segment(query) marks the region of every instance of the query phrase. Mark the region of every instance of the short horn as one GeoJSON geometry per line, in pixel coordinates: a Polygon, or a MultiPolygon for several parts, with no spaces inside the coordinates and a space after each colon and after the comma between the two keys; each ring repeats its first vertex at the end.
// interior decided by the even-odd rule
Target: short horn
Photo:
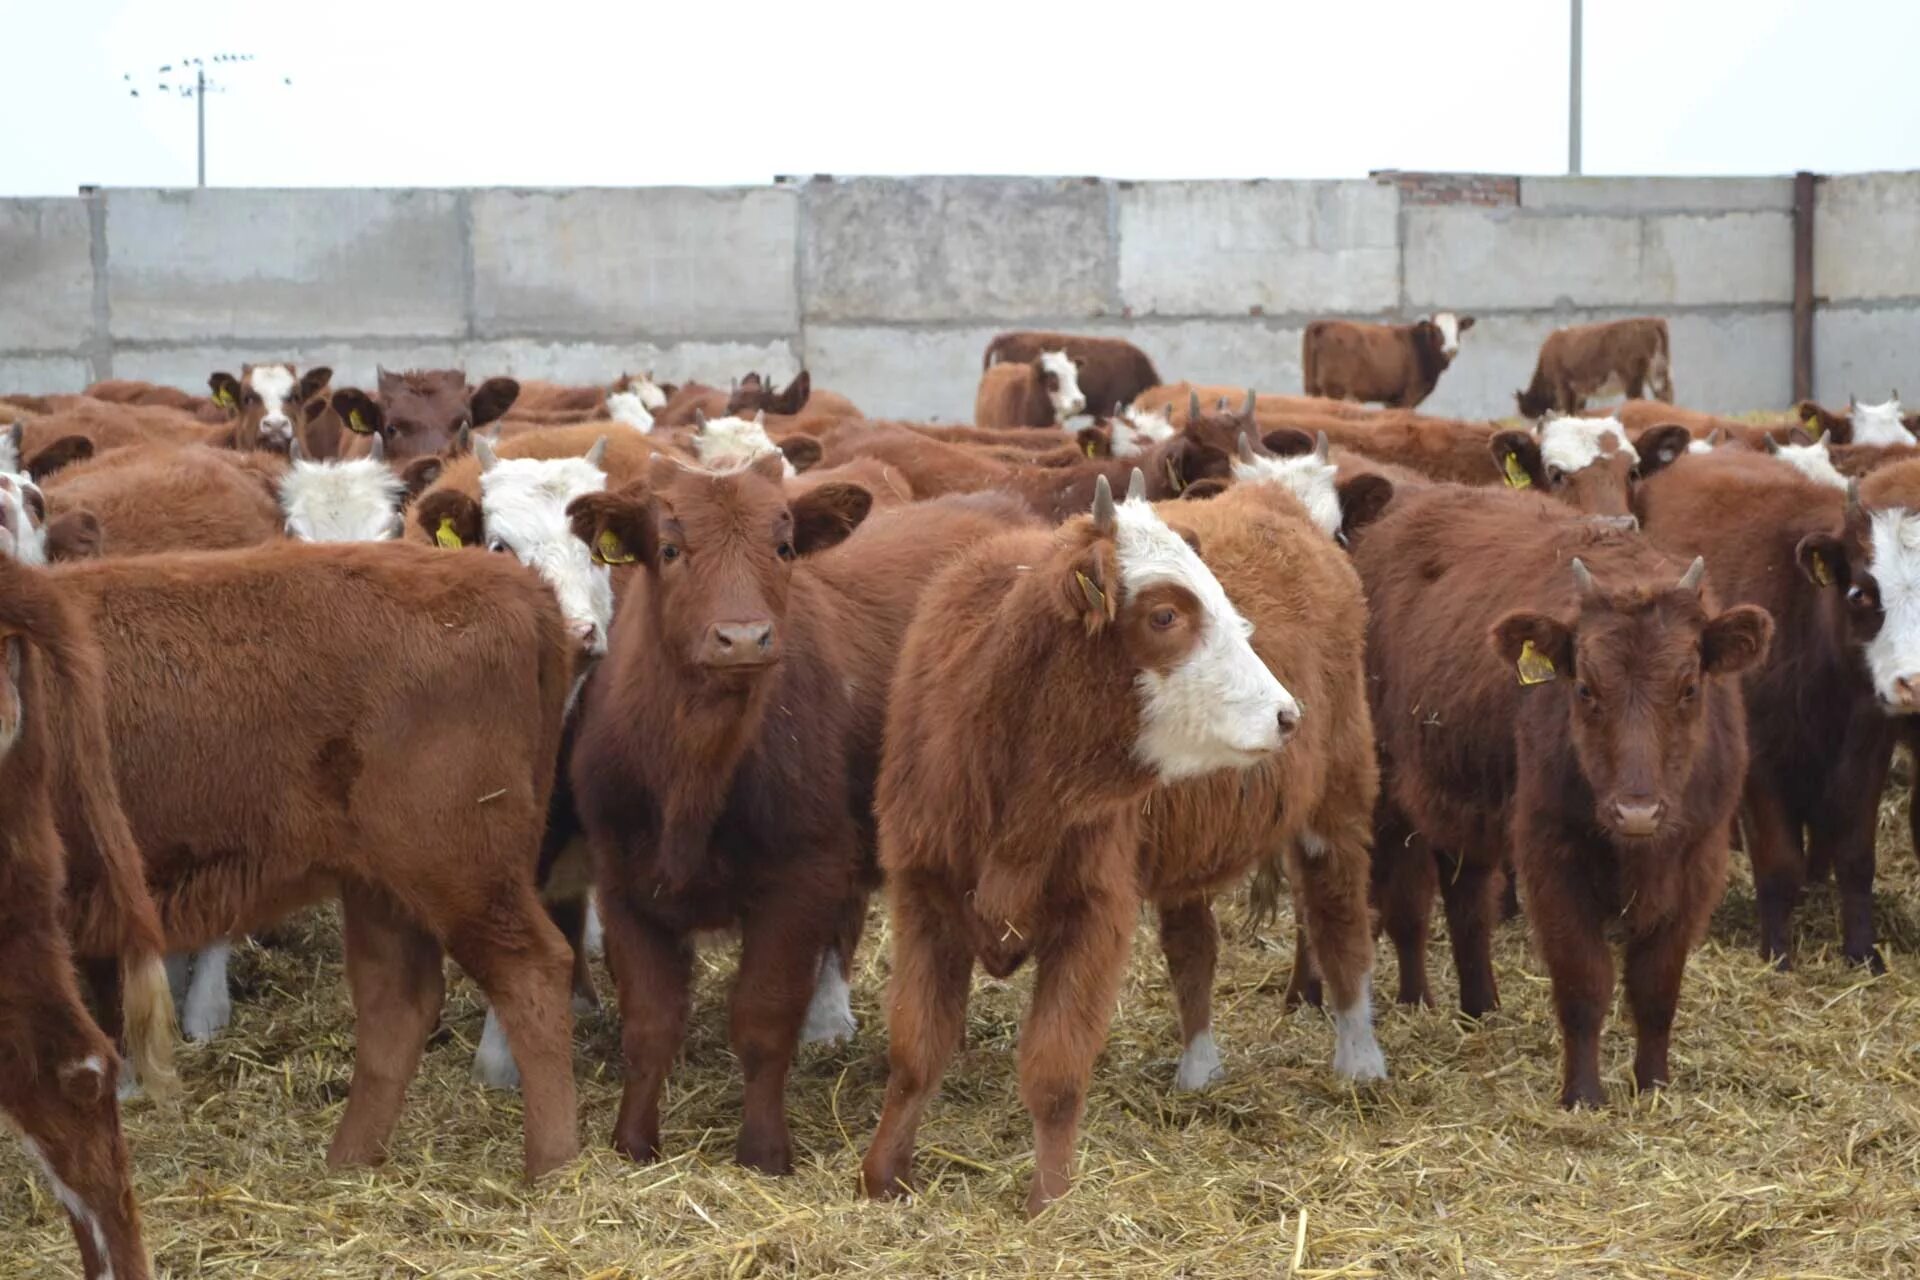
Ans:
{"type": "Polygon", "coordinates": [[[1592,575],[1582,560],[1576,557],[1571,562],[1571,566],[1578,590],[1584,595],[1593,594],[1597,588],[1592,575]]]}
{"type": "MultiPolygon", "coordinates": [[[[288,446],[288,457],[291,462],[300,462],[308,460],[306,455],[297,437],[290,439],[288,446]]],[[[375,437],[377,443],[379,437],[375,437]]]]}
{"type": "Polygon", "coordinates": [[[474,439],[473,444],[474,451],[480,462],[482,473],[492,470],[498,461],[496,453],[490,441],[484,435],[474,439]]]}
{"type": "Polygon", "coordinates": [[[1240,414],[1242,418],[1252,419],[1255,415],[1257,399],[1254,389],[1249,387],[1246,392],[1245,400],[1240,414]]]}
{"type": "Polygon", "coordinates": [[[1145,477],[1143,471],[1136,466],[1131,473],[1128,486],[1127,495],[1127,501],[1145,501],[1147,494],[1145,477]]]}
{"type": "Polygon", "coordinates": [[[1316,442],[1313,455],[1316,460],[1325,463],[1329,458],[1330,442],[1325,430],[1319,430],[1316,434],[1316,442]]]}
{"type": "Polygon", "coordinates": [[[1256,459],[1249,434],[1245,432],[1241,432],[1238,437],[1238,456],[1241,461],[1247,463],[1253,463],[1256,459]]]}
{"type": "Polygon", "coordinates": [[[384,461],[386,457],[386,445],[383,437],[377,434],[369,440],[369,456],[376,461],[384,461]]]}
{"type": "Polygon", "coordinates": [[[1770,454],[1777,454],[1780,450],[1781,446],[1777,439],[1770,434],[1763,437],[1763,446],[1766,452],[1770,454]]]}
{"type": "Polygon", "coordinates": [[[1104,474],[1097,477],[1092,511],[1094,528],[1097,533],[1109,534],[1113,531],[1116,521],[1115,507],[1111,487],[1107,478],[1104,474]]]}
{"type": "Polygon", "coordinates": [[[1846,514],[1849,518],[1862,509],[1859,482],[1857,478],[1849,478],[1847,488],[1846,514]]]}
{"type": "Polygon", "coordinates": [[[584,456],[586,462],[590,465],[597,467],[601,466],[608,447],[608,437],[604,434],[599,436],[584,456]]]}
{"type": "Polygon", "coordinates": [[[702,408],[696,407],[693,412],[696,431],[704,431],[707,425],[708,421],[707,417],[702,408]]]}
{"type": "Polygon", "coordinates": [[[753,421],[754,426],[764,427],[765,410],[761,409],[756,411],[753,421]]]}
{"type": "Polygon", "coordinates": [[[1698,592],[1704,576],[1705,564],[1703,556],[1696,556],[1689,567],[1679,580],[1678,589],[1686,591],[1698,592]]]}
{"type": "Polygon", "coordinates": [[[1190,391],[1189,416],[1189,422],[1196,420],[1201,416],[1200,402],[1197,391],[1190,391]]]}

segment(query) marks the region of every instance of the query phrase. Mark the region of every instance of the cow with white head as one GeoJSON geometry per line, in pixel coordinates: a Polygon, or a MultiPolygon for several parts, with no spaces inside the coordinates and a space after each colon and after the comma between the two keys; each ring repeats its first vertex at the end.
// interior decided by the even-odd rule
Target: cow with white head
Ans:
{"type": "Polygon", "coordinates": [[[326,395],[333,370],[324,366],[311,369],[302,377],[292,363],[242,364],[239,378],[227,372],[216,372],[207,379],[215,402],[227,410],[235,425],[234,447],[244,450],[258,449],[286,454],[311,419],[327,411],[326,395]]]}

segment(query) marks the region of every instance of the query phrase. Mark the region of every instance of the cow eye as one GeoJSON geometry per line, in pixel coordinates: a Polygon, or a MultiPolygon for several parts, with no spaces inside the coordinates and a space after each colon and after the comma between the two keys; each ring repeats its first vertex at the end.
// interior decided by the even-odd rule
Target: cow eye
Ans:
{"type": "Polygon", "coordinates": [[[502,539],[495,537],[488,542],[488,550],[492,552],[503,552],[507,550],[507,546],[502,539]]]}
{"type": "Polygon", "coordinates": [[[1871,592],[1856,584],[1849,587],[1846,598],[1852,608],[1864,610],[1877,608],[1877,601],[1871,592]]]}
{"type": "Polygon", "coordinates": [[[1575,690],[1578,697],[1584,702],[1591,703],[1594,699],[1593,693],[1589,685],[1584,682],[1577,682],[1575,686],[1575,690]]]}
{"type": "Polygon", "coordinates": [[[1689,682],[1683,689],[1681,693],[1681,701],[1684,703],[1691,703],[1697,696],[1699,689],[1697,682],[1689,682]]]}
{"type": "Polygon", "coordinates": [[[1149,621],[1154,629],[1163,631],[1172,628],[1178,619],[1178,615],[1175,609],[1169,606],[1162,606],[1151,613],[1149,621]]]}
{"type": "Polygon", "coordinates": [[[797,555],[796,549],[790,541],[784,541],[779,544],[776,554],[783,561],[793,561],[797,555]]]}
{"type": "Polygon", "coordinates": [[[673,544],[667,543],[660,547],[660,558],[663,563],[671,563],[677,560],[681,553],[679,548],[673,544]]]}

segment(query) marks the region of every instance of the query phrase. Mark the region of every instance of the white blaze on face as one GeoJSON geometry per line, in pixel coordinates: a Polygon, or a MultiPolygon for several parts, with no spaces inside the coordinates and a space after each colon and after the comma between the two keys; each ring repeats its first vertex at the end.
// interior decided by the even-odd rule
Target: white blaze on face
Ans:
{"type": "Polygon", "coordinates": [[[1905,679],[1920,685],[1920,515],[1899,507],[1870,513],[1869,570],[1877,583],[1883,619],[1880,629],[1866,647],[1867,666],[1877,694],[1885,703],[1910,707],[1911,701],[1896,682],[1905,679]]]}
{"type": "Polygon", "coordinates": [[[584,458],[502,459],[481,474],[481,507],[488,550],[509,551],[540,574],[555,591],[564,617],[597,656],[605,654],[613,607],[609,568],[594,564],[587,546],[574,535],[565,509],[576,497],[605,490],[606,472],[584,458]]]}
{"type": "Polygon", "coordinates": [[[1538,427],[1537,434],[1543,464],[1550,473],[1558,471],[1569,475],[1584,469],[1608,452],[1623,452],[1637,463],[1638,458],[1621,423],[1615,418],[1593,418],[1562,416],[1549,418],[1538,427]]]}
{"type": "MultiPolygon", "coordinates": [[[[97,1256],[101,1263],[100,1280],[114,1280],[115,1273],[104,1230],[98,1216],[77,1192],[61,1179],[37,1141],[23,1135],[22,1143],[31,1160],[39,1167],[57,1199],[76,1224],[88,1230],[97,1256]]],[[[83,1065],[104,1073],[104,1064],[91,1057],[83,1065]]]]}
{"type": "Polygon", "coordinates": [[[1043,353],[1039,360],[1044,371],[1053,374],[1058,386],[1049,392],[1056,423],[1063,425],[1071,418],[1083,412],[1087,405],[1077,379],[1077,368],[1065,352],[1043,353]]]}
{"type": "Polygon", "coordinates": [[[263,415],[260,424],[260,434],[263,440],[284,447],[293,439],[293,426],[289,403],[298,383],[291,368],[277,364],[253,367],[247,375],[247,386],[261,397],[263,415]]]}
{"type": "Polygon", "coordinates": [[[654,419],[640,391],[630,390],[612,393],[607,398],[608,415],[614,420],[632,427],[643,434],[651,433],[654,425],[654,419]]]}
{"type": "Polygon", "coordinates": [[[279,494],[289,536],[308,542],[360,542],[386,540],[399,536],[403,523],[399,512],[406,486],[383,461],[371,458],[342,461],[296,461],[281,482],[279,494]]]}
{"type": "Polygon", "coordinates": [[[1220,769],[1248,766],[1283,745],[1280,715],[1297,721],[1301,708],[1249,646],[1253,625],[1240,615],[1213,574],[1185,540],[1165,525],[1146,501],[1126,501],[1117,507],[1116,556],[1122,588],[1127,599],[1152,586],[1171,582],[1185,588],[1200,603],[1199,634],[1193,647],[1177,666],[1164,673],[1143,669],[1135,682],[1141,701],[1140,733],[1133,752],[1168,782],[1220,769]]]}
{"type": "Polygon", "coordinates": [[[1111,422],[1111,452],[1114,457],[1135,457],[1144,453],[1154,445],[1168,439],[1176,432],[1172,422],[1160,412],[1142,410],[1127,406],[1111,422]]]}
{"type": "Polygon", "coordinates": [[[1872,405],[1856,402],[1850,409],[1852,443],[1866,445],[1913,445],[1920,443],[1903,422],[1901,405],[1896,397],[1882,404],[1872,405]]]}
{"type": "Polygon", "coordinates": [[[696,455],[701,465],[708,470],[724,472],[743,468],[762,456],[769,454],[782,455],[784,474],[790,478],[798,473],[767,433],[760,418],[749,420],[734,415],[709,420],[695,432],[693,440],[696,455]]]}
{"type": "Polygon", "coordinates": [[[1845,492],[1849,486],[1846,478],[1840,474],[1831,462],[1828,441],[1824,437],[1811,445],[1785,445],[1778,448],[1775,456],[1781,461],[1791,466],[1813,481],[1845,492]]]}
{"type": "Polygon", "coordinates": [[[41,565],[48,563],[44,522],[35,512],[45,510],[44,499],[37,485],[22,471],[11,474],[0,473],[0,552],[26,564],[41,565]]]}
{"type": "Polygon", "coordinates": [[[1338,467],[1310,452],[1282,458],[1258,455],[1250,462],[1237,458],[1233,464],[1233,474],[1237,483],[1274,483],[1282,487],[1299,499],[1315,525],[1330,537],[1338,535],[1343,521],[1336,484],[1338,467]]]}
{"type": "Polygon", "coordinates": [[[1454,313],[1442,311],[1433,315],[1431,321],[1439,331],[1442,341],[1442,350],[1444,355],[1451,358],[1459,352],[1460,333],[1458,320],[1454,313]]]}

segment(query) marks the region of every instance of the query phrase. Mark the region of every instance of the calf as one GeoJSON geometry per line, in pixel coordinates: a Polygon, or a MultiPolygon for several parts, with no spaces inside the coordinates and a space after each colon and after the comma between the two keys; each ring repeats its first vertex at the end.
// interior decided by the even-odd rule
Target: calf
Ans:
{"type": "Polygon", "coordinates": [[[286,363],[242,364],[239,378],[225,372],[215,372],[208,380],[215,402],[230,413],[233,426],[233,447],[242,450],[261,449],[286,454],[297,440],[309,455],[328,456],[338,445],[337,438],[321,441],[309,437],[308,430],[331,412],[326,396],[332,375],[331,369],[323,366],[310,369],[304,376],[298,375],[294,365],[286,363]]]}
{"type": "Polygon", "coordinates": [[[1474,325],[1474,318],[1443,311],[1409,325],[1385,325],[1333,320],[1314,321],[1305,328],[1302,340],[1303,388],[1308,396],[1377,403],[1411,410],[1426,399],[1459,351],[1460,337],[1474,325]]]}
{"type": "Polygon", "coordinates": [[[900,657],[891,698],[876,807],[894,934],[888,1086],[883,1114],[861,1170],[867,1194],[891,1197],[911,1187],[911,1157],[918,1123],[962,1034],[973,963],[1005,978],[1031,956],[1039,968],[1021,1042],[1021,1090],[1034,1124],[1038,1153],[1027,1208],[1035,1214],[1068,1189],[1075,1141],[1089,1078],[1117,997],[1141,898],[1141,809],[1154,788],[1263,763],[1300,722],[1300,707],[1248,644],[1248,625],[1191,546],[1143,500],[1144,482],[1136,471],[1127,502],[1116,508],[1103,476],[1091,512],[1054,531],[1012,531],[964,553],[929,583],[900,657]]]}
{"type": "Polygon", "coordinates": [[[1638,399],[1648,390],[1657,401],[1673,401],[1667,321],[1656,318],[1636,318],[1556,329],[1543,342],[1529,387],[1515,395],[1521,417],[1538,418],[1552,410],[1573,414],[1584,408],[1588,396],[1624,393],[1629,399],[1638,399]]]}
{"type": "Polygon", "coordinates": [[[800,466],[811,465],[821,457],[819,440],[803,435],[777,441],[767,432],[764,412],[756,411],[751,419],[730,415],[713,419],[697,414],[690,442],[691,451],[701,466],[711,470],[731,470],[743,467],[762,456],[781,457],[785,476],[790,478],[798,473],[800,466]]]}
{"type": "Polygon", "coordinates": [[[372,436],[381,436],[388,456],[397,463],[420,457],[464,452],[469,434],[501,417],[516,403],[520,385],[512,378],[492,377],[476,388],[468,384],[465,374],[458,370],[392,372],[380,368],[376,397],[354,387],[335,392],[330,403],[349,433],[338,452],[341,457],[364,457],[370,452],[372,436]]]}
{"type": "Polygon", "coordinates": [[[1103,407],[1128,402],[1161,383],[1152,361],[1136,346],[1120,339],[1034,331],[1017,331],[999,334],[989,343],[983,358],[983,372],[998,364],[1026,364],[1049,352],[1063,352],[1076,366],[1078,381],[1088,404],[1103,407]]]}
{"type": "Polygon", "coordinates": [[[1839,885],[1843,951],[1847,959],[1878,972],[1885,967],[1875,943],[1872,896],[1877,815],[1895,735],[1920,707],[1920,576],[1911,547],[1920,544],[1920,464],[1905,463],[1874,473],[1855,496],[1812,480],[1757,453],[1717,453],[1655,478],[1637,495],[1644,527],[1653,541],[1682,554],[1702,555],[1726,597],[1766,608],[1781,630],[1772,660],[1747,679],[1746,696],[1754,746],[1743,811],[1745,843],[1753,863],[1762,955],[1785,969],[1791,962],[1791,920],[1810,862],[1832,867],[1839,885]]]}
{"type": "MultiPolygon", "coordinates": [[[[1491,494],[1444,486],[1397,500],[1358,542],[1354,558],[1369,593],[1368,670],[1391,811],[1375,843],[1385,860],[1437,859],[1465,1012],[1474,1017],[1498,1005],[1488,944],[1499,860],[1511,847],[1534,940],[1548,966],[1563,1038],[1563,1105],[1599,1103],[1598,1038],[1613,986],[1605,929],[1618,926],[1624,935],[1627,993],[1639,1036],[1635,1082],[1645,1090],[1667,1080],[1667,1043],[1686,954],[1697,943],[1724,888],[1727,840],[1747,760],[1737,675],[1764,657],[1772,630],[1766,611],[1745,604],[1720,612],[1702,584],[1703,568],[1660,552],[1641,536],[1579,519],[1537,494],[1491,494]]],[[[1403,997],[1425,998],[1424,956],[1429,890],[1383,902],[1384,923],[1402,957],[1403,997]]]]}
{"type": "Polygon", "coordinates": [[[767,427],[777,436],[796,431],[817,433],[838,422],[862,417],[860,411],[847,397],[831,391],[817,391],[811,388],[810,374],[803,368],[783,390],[774,391],[770,380],[753,373],[737,384],[726,406],[726,415],[744,418],[765,413],[767,427]]]}
{"type": "Polygon", "coordinates": [[[267,453],[240,454],[197,444],[186,447],[153,446],[117,449],[58,472],[43,486],[51,518],[87,513],[93,518],[96,537],[74,549],[54,549],[54,558],[70,559],[97,552],[120,557],[183,550],[210,551],[258,545],[280,539],[285,524],[278,494],[288,463],[267,453]]]}
{"type": "Polygon", "coordinates": [[[118,1063],[114,1047],[83,1005],[69,937],[65,856],[56,828],[56,813],[68,803],[61,790],[72,780],[100,770],[101,756],[71,757],[78,747],[104,747],[101,659],[84,626],[43,573],[25,568],[11,557],[10,535],[0,531],[0,795],[0,957],[0,1105],[67,1213],[87,1278],[146,1280],[150,1275],[114,1091],[118,1063]]]}
{"type": "Polygon", "coordinates": [[[213,398],[194,395],[174,387],[141,380],[108,379],[93,383],[82,393],[89,398],[110,403],[165,408],[190,414],[203,423],[214,425],[225,423],[230,418],[226,407],[213,398]]]}
{"type": "Polygon", "coordinates": [[[656,427],[693,426],[696,412],[709,418],[725,416],[732,393],[702,383],[690,381],[672,390],[663,403],[652,415],[656,427]]]}
{"type": "Polygon", "coordinates": [[[106,403],[77,396],[56,411],[28,418],[21,425],[21,456],[32,456],[62,441],[77,437],[89,440],[97,453],[136,444],[190,444],[231,445],[232,427],[210,425],[180,411],[168,408],[106,403]]]}
{"type": "Polygon", "coordinates": [[[613,1145],[632,1159],[653,1160],[661,1153],[659,1094],[686,1031],[695,930],[739,926],[743,951],[731,1001],[730,1036],[745,1082],[739,1162],[775,1174],[792,1168],[783,1087],[819,974],[839,968],[828,946],[849,946],[847,923],[872,883],[871,795],[893,658],[923,584],[946,555],[1021,518],[1004,498],[972,497],[898,508],[859,530],[871,500],[864,489],[836,484],[789,496],[771,457],[729,474],[699,473],[663,456],[653,461],[646,488],[576,500],[576,527],[603,560],[634,564],[610,654],[584,692],[571,774],[576,803],[592,852],[610,962],[619,992],[626,1080],[613,1145]]]}
{"type": "Polygon", "coordinates": [[[1076,366],[1065,353],[1055,351],[1039,354],[1028,362],[993,364],[983,373],[976,398],[975,425],[984,428],[1041,427],[1062,424],[1085,410],[1087,402],[1077,382],[1076,366]]]}
{"type": "Polygon", "coordinates": [[[1884,446],[1913,446],[1920,442],[1914,431],[1920,424],[1915,415],[1903,414],[1896,390],[1885,403],[1865,405],[1850,397],[1846,415],[1834,414],[1812,401],[1801,401],[1795,406],[1796,415],[1815,430],[1841,444],[1884,446]]]}
{"type": "MultiPolygon", "coordinates": [[[[336,461],[315,461],[304,457],[296,443],[292,450],[290,470],[280,479],[279,496],[288,536],[307,542],[373,542],[397,538],[404,532],[405,522],[402,508],[413,495],[408,479],[394,473],[386,463],[383,444],[377,437],[369,457],[336,461]]],[[[425,477],[417,472],[411,482],[417,487],[425,477]]]]}

